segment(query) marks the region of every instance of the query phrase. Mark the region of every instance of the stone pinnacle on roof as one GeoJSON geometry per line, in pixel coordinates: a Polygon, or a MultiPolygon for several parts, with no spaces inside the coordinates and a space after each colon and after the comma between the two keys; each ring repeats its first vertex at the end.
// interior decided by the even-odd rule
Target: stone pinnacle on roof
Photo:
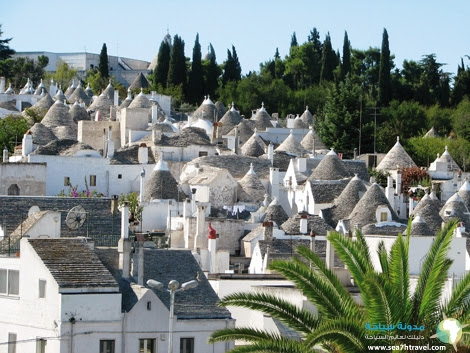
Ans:
{"type": "Polygon", "coordinates": [[[417,166],[402,146],[399,141],[399,137],[397,135],[397,142],[382,160],[376,168],[378,170],[394,170],[411,167],[415,167],[417,166]]]}
{"type": "Polygon", "coordinates": [[[351,175],[344,165],[344,163],[338,156],[334,151],[334,149],[331,149],[320,162],[314,170],[308,180],[337,180],[350,177],[351,175]]]}

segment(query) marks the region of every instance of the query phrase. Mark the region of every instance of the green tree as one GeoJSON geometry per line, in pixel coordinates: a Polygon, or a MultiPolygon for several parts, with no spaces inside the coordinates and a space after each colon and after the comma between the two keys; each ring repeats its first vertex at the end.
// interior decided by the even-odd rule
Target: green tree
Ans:
{"type": "MultiPolygon", "coordinates": [[[[382,346],[403,344],[416,345],[410,338],[398,339],[393,337],[403,334],[397,327],[400,322],[422,326],[420,345],[432,344],[437,325],[445,316],[455,318],[464,324],[470,320],[470,275],[465,275],[454,289],[449,299],[442,306],[440,300],[445,288],[452,260],[447,257],[457,221],[448,223],[436,236],[422,264],[416,287],[412,294],[409,267],[410,222],[406,236],[399,234],[389,252],[382,241],[378,247],[379,269],[375,269],[371,259],[370,251],[365,238],[360,232],[356,232],[354,240],[335,232],[327,236],[340,260],[346,265],[361,295],[363,305],[357,304],[332,270],[328,268],[320,257],[305,247],[300,247],[296,250],[302,258],[295,257],[291,260],[273,260],[268,267],[293,282],[299,290],[318,310],[318,314],[302,309],[275,295],[262,293],[234,293],[222,299],[221,305],[242,307],[262,312],[279,320],[298,333],[300,339],[290,338],[247,327],[228,328],[214,332],[209,339],[212,343],[233,340],[242,340],[248,342],[248,346],[233,348],[232,353],[251,352],[272,352],[307,353],[320,348],[324,351],[356,353],[366,352],[370,345],[382,346]],[[392,328],[385,338],[366,338],[369,333],[366,326],[379,323],[392,328]]],[[[469,332],[469,328],[464,328],[464,332],[469,332]]]]}
{"type": "MultiPolygon", "coordinates": [[[[61,86],[64,92],[70,83],[71,83],[72,79],[77,78],[77,70],[72,68],[65,62],[61,60],[58,60],[56,66],[56,71],[53,73],[49,73],[45,75],[48,80],[54,80],[57,84],[61,86]]],[[[97,92],[98,90],[94,91],[97,92]]]]}
{"type": "Polygon", "coordinates": [[[165,40],[161,42],[158,54],[157,65],[153,73],[153,82],[154,88],[160,91],[166,88],[167,84],[169,68],[171,54],[170,51],[170,44],[165,40]]]}
{"type": "Polygon", "coordinates": [[[21,143],[23,136],[30,127],[25,117],[13,115],[9,115],[0,120],[0,148],[7,148],[11,154],[13,153],[16,146],[21,145],[21,143]]]}
{"type": "Polygon", "coordinates": [[[297,40],[295,31],[294,31],[291,37],[291,41],[290,46],[291,49],[294,47],[298,46],[298,42],[297,40]]]}
{"type": "MultiPolygon", "coordinates": [[[[15,50],[14,50],[9,47],[9,42],[13,39],[11,38],[7,38],[5,39],[0,39],[0,61],[2,61],[11,58],[12,55],[15,54],[15,50]]],[[[0,38],[1,38],[3,33],[2,28],[1,30],[2,25],[0,23],[0,38]]]]}
{"type": "Polygon", "coordinates": [[[322,54],[321,65],[320,82],[331,81],[335,78],[333,73],[337,65],[337,57],[335,52],[332,48],[331,39],[330,34],[328,33],[323,44],[323,49],[322,54]]]}
{"type": "Polygon", "coordinates": [[[378,92],[378,104],[383,107],[387,106],[392,99],[391,80],[391,72],[390,74],[392,68],[390,62],[390,56],[389,41],[388,34],[386,29],[384,29],[383,34],[381,51],[380,62],[379,79],[378,83],[379,87],[378,92]]]}
{"type": "Polygon", "coordinates": [[[45,56],[39,56],[37,61],[24,57],[20,57],[13,59],[8,59],[0,62],[0,74],[6,77],[12,84],[14,88],[18,89],[24,86],[29,78],[31,79],[34,85],[37,85],[42,78],[44,78],[44,67],[47,66],[49,59],[45,56]]]}
{"type": "Polygon", "coordinates": [[[175,35],[173,40],[173,44],[168,73],[168,85],[177,86],[182,85],[183,87],[186,85],[187,75],[187,71],[186,60],[184,52],[184,42],[180,36],[175,35]]]}
{"type": "Polygon", "coordinates": [[[191,104],[195,104],[199,102],[204,94],[204,81],[201,57],[201,47],[199,41],[199,36],[197,33],[196,37],[195,42],[193,49],[192,61],[191,66],[191,70],[189,74],[188,89],[188,100],[191,104]]]}
{"type": "Polygon", "coordinates": [[[454,111],[452,115],[453,124],[454,132],[459,136],[467,140],[470,140],[470,101],[468,98],[464,98],[458,105],[454,111]]]}
{"type": "MultiPolygon", "coordinates": [[[[362,138],[363,136],[362,146],[370,146],[370,142],[365,137],[372,136],[371,125],[363,122],[362,127],[360,127],[360,104],[361,89],[358,84],[353,83],[348,76],[345,81],[333,86],[328,92],[323,113],[318,122],[321,137],[323,142],[329,147],[333,147],[338,151],[343,153],[347,156],[352,156],[354,148],[357,148],[359,144],[359,129],[362,128],[362,138]]],[[[367,151],[367,147],[361,147],[361,150],[367,151]]]]}
{"type": "Polygon", "coordinates": [[[109,78],[109,63],[107,51],[106,43],[103,43],[99,58],[99,62],[98,69],[102,78],[107,79],[109,78]]]}
{"type": "Polygon", "coordinates": [[[227,59],[224,64],[224,70],[222,76],[222,85],[225,86],[227,82],[232,81],[236,81],[236,82],[241,80],[241,68],[236,51],[234,46],[232,44],[232,53],[228,48],[227,53],[227,59]]]}
{"type": "Polygon", "coordinates": [[[219,78],[222,72],[221,68],[217,64],[215,51],[211,43],[209,47],[208,59],[203,61],[205,87],[206,93],[210,95],[214,99],[216,96],[216,91],[219,85],[219,78]]]}
{"type": "Polygon", "coordinates": [[[345,76],[351,71],[351,47],[346,30],[345,33],[343,47],[343,58],[341,68],[341,77],[344,81],[345,76]]]}

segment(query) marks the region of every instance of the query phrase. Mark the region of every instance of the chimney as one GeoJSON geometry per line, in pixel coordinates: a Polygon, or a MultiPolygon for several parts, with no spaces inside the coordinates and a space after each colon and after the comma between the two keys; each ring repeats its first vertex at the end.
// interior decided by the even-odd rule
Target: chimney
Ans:
{"type": "Polygon", "coordinates": [[[302,173],[306,172],[307,168],[307,159],[302,157],[298,157],[300,158],[297,158],[297,166],[298,172],[302,173]]]}
{"type": "Polygon", "coordinates": [[[107,147],[106,134],[107,136],[106,131],[106,129],[103,129],[102,140],[103,138],[103,154],[102,154],[104,158],[107,154],[107,147]]]}
{"type": "Polygon", "coordinates": [[[334,250],[332,245],[328,237],[329,235],[329,231],[327,235],[326,248],[326,256],[325,260],[327,268],[331,270],[335,269],[334,268],[334,250]]]}
{"type": "Polygon", "coordinates": [[[137,284],[142,286],[144,285],[143,281],[144,275],[144,238],[143,234],[139,234],[138,237],[139,250],[138,253],[138,267],[137,280],[137,284]]]}
{"type": "Polygon", "coordinates": [[[271,165],[273,165],[274,159],[274,147],[272,142],[270,142],[268,146],[268,158],[271,162],[271,165]]]}
{"type": "Polygon", "coordinates": [[[122,272],[122,278],[129,278],[130,272],[131,243],[129,237],[129,206],[128,202],[124,202],[121,208],[121,237],[118,242],[119,264],[119,268],[122,272]]]}
{"type": "Polygon", "coordinates": [[[302,212],[300,216],[300,233],[303,234],[307,234],[308,232],[308,216],[306,212],[302,212]]]}
{"type": "Polygon", "coordinates": [[[0,77],[0,94],[1,94],[5,93],[5,89],[6,83],[5,77],[0,77]]]}
{"type": "Polygon", "coordinates": [[[18,99],[16,102],[16,107],[19,112],[22,112],[22,101],[18,99]]]}
{"type": "Polygon", "coordinates": [[[190,200],[186,198],[183,201],[183,218],[185,219],[189,217],[188,213],[190,213],[189,210],[191,206],[192,208],[191,204],[189,208],[188,205],[190,202],[190,200]]]}
{"type": "Polygon", "coordinates": [[[115,107],[119,106],[119,92],[118,90],[114,90],[114,106],[117,106],[115,107]]]}
{"type": "MultiPolygon", "coordinates": [[[[315,233],[312,228],[312,230],[310,232],[310,251],[315,252],[315,233]]],[[[310,269],[312,269],[312,262],[310,262],[310,269]]]]}
{"type": "Polygon", "coordinates": [[[7,148],[5,147],[3,151],[3,163],[8,163],[9,161],[9,153],[7,148]]]}
{"type": "Polygon", "coordinates": [[[196,214],[197,221],[196,234],[194,242],[194,250],[196,250],[199,248],[203,248],[204,243],[203,239],[204,235],[205,215],[205,210],[206,206],[197,206],[197,216],[196,214]]]}
{"type": "Polygon", "coordinates": [[[158,121],[158,104],[157,106],[156,104],[151,107],[151,114],[152,124],[156,124],[158,121]]]}
{"type": "Polygon", "coordinates": [[[31,133],[28,131],[24,136],[22,142],[22,156],[25,157],[29,155],[33,150],[33,142],[31,133]]]}
{"type": "Polygon", "coordinates": [[[210,222],[209,224],[208,246],[210,260],[209,261],[209,273],[217,273],[217,241],[216,230],[212,227],[210,222]]]}
{"type": "Polygon", "coordinates": [[[262,223],[263,229],[263,234],[264,240],[267,240],[272,241],[273,239],[273,222],[269,222],[267,221],[262,223]]]}
{"type": "Polygon", "coordinates": [[[315,138],[313,138],[312,141],[312,156],[314,157],[316,156],[315,145],[315,138]]]}
{"type": "Polygon", "coordinates": [[[111,211],[112,215],[116,215],[118,210],[118,199],[117,195],[113,195],[111,201],[111,211]]]}
{"type": "Polygon", "coordinates": [[[217,122],[213,122],[212,125],[212,134],[211,143],[216,143],[217,135],[217,128],[218,124],[217,122]]]}
{"type": "Polygon", "coordinates": [[[140,174],[140,189],[139,198],[139,202],[141,205],[144,201],[144,189],[145,177],[146,173],[144,168],[142,168],[142,170],[140,174]]]}
{"type": "Polygon", "coordinates": [[[239,133],[237,125],[235,128],[235,146],[234,150],[235,154],[239,155],[239,133]]]}
{"type": "Polygon", "coordinates": [[[138,160],[140,164],[148,164],[148,148],[146,144],[145,143],[141,143],[138,150],[138,160]]]}
{"type": "Polygon", "coordinates": [[[358,149],[356,148],[354,148],[353,158],[354,160],[357,159],[358,153],[358,149]]]}
{"type": "Polygon", "coordinates": [[[196,212],[196,202],[195,195],[197,190],[196,188],[192,188],[191,191],[192,195],[191,204],[192,207],[191,208],[192,215],[193,214],[196,212]]]}
{"type": "Polygon", "coordinates": [[[222,129],[223,123],[219,122],[217,124],[217,133],[216,137],[218,142],[221,141],[222,135],[222,129]]]}
{"type": "Polygon", "coordinates": [[[107,158],[112,158],[114,155],[114,142],[112,138],[112,126],[109,126],[108,130],[107,149],[107,158]]]}
{"type": "Polygon", "coordinates": [[[270,177],[269,182],[270,184],[271,198],[275,198],[273,197],[279,198],[279,168],[272,168],[271,166],[270,171],[270,177]]]}
{"type": "Polygon", "coordinates": [[[385,194],[389,202],[393,205],[394,205],[394,197],[395,191],[393,187],[393,178],[390,176],[388,176],[387,179],[387,186],[385,189],[385,194]]]}
{"type": "Polygon", "coordinates": [[[401,194],[402,186],[402,179],[401,170],[397,170],[396,181],[396,188],[395,192],[398,196],[399,195],[401,194]]]}

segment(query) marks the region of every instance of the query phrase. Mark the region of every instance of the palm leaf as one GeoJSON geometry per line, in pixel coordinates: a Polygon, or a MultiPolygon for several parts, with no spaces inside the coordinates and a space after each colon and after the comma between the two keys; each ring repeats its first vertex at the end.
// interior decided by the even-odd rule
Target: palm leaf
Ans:
{"type": "MultiPolygon", "coordinates": [[[[320,344],[327,344],[333,342],[336,346],[340,348],[340,351],[346,353],[362,353],[367,351],[367,346],[365,342],[365,338],[366,332],[362,322],[347,320],[340,318],[337,319],[325,321],[314,331],[310,334],[308,336],[306,340],[306,345],[312,348],[320,344]]],[[[369,343],[373,344],[373,340],[369,343]]]]}
{"type": "Polygon", "coordinates": [[[308,348],[301,342],[285,339],[280,339],[276,340],[267,340],[256,342],[252,344],[244,346],[240,346],[233,349],[228,352],[233,353],[309,353],[316,352],[309,348],[308,348]]]}
{"type": "Polygon", "coordinates": [[[396,307],[397,312],[395,312],[399,319],[403,319],[408,307],[409,297],[409,277],[408,252],[409,236],[407,236],[407,241],[404,241],[402,235],[399,234],[390,252],[389,262],[389,278],[393,291],[392,297],[401,304],[396,307]]]}
{"type": "Polygon", "coordinates": [[[301,291],[317,308],[319,312],[326,317],[331,318],[348,314],[344,309],[343,298],[337,295],[333,286],[326,280],[320,276],[315,275],[306,265],[297,263],[293,261],[277,260],[279,261],[273,261],[270,265],[270,269],[280,273],[296,284],[296,285],[301,291]]]}
{"type": "Polygon", "coordinates": [[[319,323],[319,319],[310,312],[299,308],[287,301],[272,295],[261,293],[234,293],[223,298],[219,304],[222,306],[235,306],[248,308],[253,310],[257,310],[268,314],[280,320],[291,328],[303,333],[308,334],[317,327],[319,323]]]}
{"type": "Polygon", "coordinates": [[[454,229],[458,221],[452,221],[447,223],[444,227],[436,236],[426,257],[420,274],[415,292],[413,296],[411,310],[409,320],[417,323],[421,323],[427,315],[432,315],[439,309],[439,301],[452,261],[446,257],[450,246],[454,229]]]}
{"type": "Polygon", "coordinates": [[[261,330],[245,327],[239,327],[237,328],[231,328],[223,329],[216,331],[211,335],[209,339],[209,343],[222,342],[234,340],[241,340],[249,342],[255,342],[265,340],[278,340],[281,338],[279,335],[270,333],[261,330]]]}
{"type": "Polygon", "coordinates": [[[363,290],[361,294],[367,314],[367,318],[368,322],[383,323],[387,325],[398,323],[400,317],[397,313],[400,305],[400,303],[394,295],[393,287],[390,284],[383,276],[373,272],[370,272],[366,274],[364,281],[363,290]]]}
{"type": "Polygon", "coordinates": [[[385,247],[384,241],[380,241],[378,245],[377,253],[378,255],[382,271],[382,272],[387,278],[389,275],[389,268],[388,257],[388,253],[385,247]]]}

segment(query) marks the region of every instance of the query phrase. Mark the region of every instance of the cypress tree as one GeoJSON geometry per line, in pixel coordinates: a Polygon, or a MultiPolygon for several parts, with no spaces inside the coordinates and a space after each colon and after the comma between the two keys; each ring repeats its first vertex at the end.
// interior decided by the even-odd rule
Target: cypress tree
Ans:
{"type": "Polygon", "coordinates": [[[99,64],[98,69],[101,75],[101,77],[106,79],[109,78],[109,64],[108,59],[107,48],[106,43],[103,43],[99,58],[99,64]]]}
{"type": "Polygon", "coordinates": [[[224,88],[226,84],[226,83],[232,80],[234,80],[234,75],[235,67],[232,55],[229,49],[227,49],[227,59],[224,64],[224,70],[222,76],[222,84],[224,88]]]}
{"type": "Polygon", "coordinates": [[[241,67],[236,50],[234,46],[232,44],[232,56],[234,64],[234,77],[235,81],[240,81],[241,79],[241,67]]]}
{"type": "Polygon", "coordinates": [[[384,29],[382,43],[380,60],[379,73],[379,82],[378,99],[379,105],[383,107],[388,105],[391,100],[392,96],[391,81],[391,77],[390,70],[391,72],[390,55],[388,34],[386,29],[384,29]]]}
{"type": "Polygon", "coordinates": [[[159,84],[163,88],[167,88],[167,82],[169,69],[170,57],[170,44],[166,41],[162,41],[159,49],[157,66],[154,72],[154,79],[155,89],[159,84]]]}
{"type": "Polygon", "coordinates": [[[330,34],[328,33],[323,44],[322,58],[321,61],[322,63],[320,77],[320,82],[325,81],[333,81],[334,77],[333,73],[335,68],[337,65],[337,57],[335,52],[332,48],[330,34]]]}
{"type": "Polygon", "coordinates": [[[215,51],[212,45],[210,43],[208,56],[208,60],[205,60],[204,66],[205,70],[205,87],[206,93],[215,98],[215,93],[218,86],[218,79],[220,75],[220,69],[217,64],[215,51]]]}
{"type": "Polygon", "coordinates": [[[296,39],[296,34],[294,31],[291,37],[291,42],[290,46],[291,48],[297,46],[298,46],[297,37],[296,39]]]}
{"type": "Polygon", "coordinates": [[[277,47],[274,55],[274,59],[280,59],[280,56],[278,48],[277,47]]]}
{"type": "Polygon", "coordinates": [[[170,59],[167,86],[171,85],[176,86],[182,85],[183,91],[184,92],[186,87],[187,75],[186,59],[184,52],[184,41],[177,35],[174,36],[172,51],[170,59]]]}
{"type": "Polygon", "coordinates": [[[343,46],[343,59],[341,69],[341,76],[343,81],[346,76],[351,70],[351,57],[350,42],[348,38],[347,32],[345,31],[344,41],[343,46]]]}
{"type": "Polygon", "coordinates": [[[191,71],[189,75],[188,90],[188,99],[191,104],[195,104],[199,102],[201,98],[204,94],[203,89],[204,91],[204,80],[203,76],[201,48],[199,41],[199,36],[197,33],[195,43],[193,49],[193,54],[192,58],[191,71]]]}

